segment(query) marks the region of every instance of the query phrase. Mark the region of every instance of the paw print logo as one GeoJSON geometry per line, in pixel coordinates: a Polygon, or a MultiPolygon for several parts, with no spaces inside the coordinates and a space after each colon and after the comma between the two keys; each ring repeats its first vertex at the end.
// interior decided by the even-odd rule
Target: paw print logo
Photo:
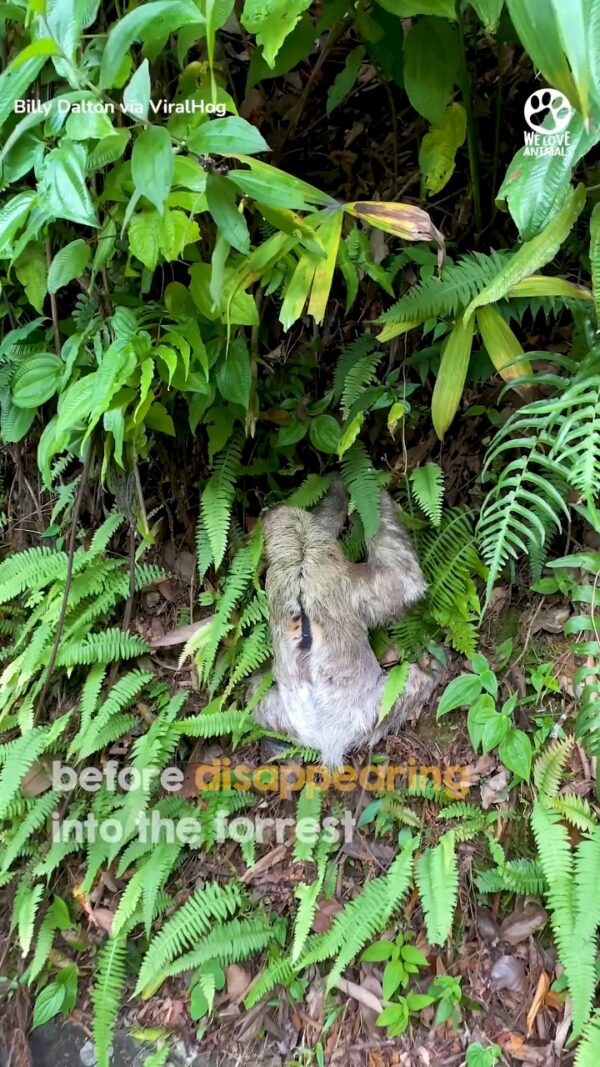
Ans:
{"type": "Polygon", "coordinates": [[[560,90],[545,88],[534,91],[526,101],[524,111],[525,119],[528,125],[533,131],[543,134],[552,134],[559,133],[565,130],[569,123],[574,110],[567,98],[560,90]]]}

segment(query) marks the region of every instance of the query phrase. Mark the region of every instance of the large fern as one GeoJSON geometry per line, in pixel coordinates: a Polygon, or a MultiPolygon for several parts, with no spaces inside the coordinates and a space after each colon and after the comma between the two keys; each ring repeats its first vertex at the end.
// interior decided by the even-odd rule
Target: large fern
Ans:
{"type": "Polygon", "coordinates": [[[431,318],[455,314],[466,306],[487,284],[493,280],[507,261],[508,254],[493,251],[488,255],[478,252],[462,256],[456,264],[447,263],[441,277],[435,276],[428,277],[413,287],[386,312],[381,321],[392,324],[413,320],[424,321],[431,318]]]}
{"type": "Polygon", "coordinates": [[[213,882],[196,891],[155,936],[151,941],[140,968],[136,990],[138,994],[179,954],[192,946],[209,930],[215,919],[222,922],[235,914],[242,904],[244,897],[243,889],[234,881],[223,887],[213,882]]]}
{"type": "Polygon", "coordinates": [[[495,437],[485,459],[483,475],[494,478],[495,483],[483,501],[477,534],[482,555],[489,568],[486,590],[487,605],[494,585],[507,562],[524,554],[543,562],[548,534],[560,530],[569,513],[565,498],[569,489],[579,492],[593,521],[597,522],[596,502],[600,477],[600,354],[592,350],[568,378],[558,380],[558,389],[550,399],[535,400],[514,411],[495,437]]]}

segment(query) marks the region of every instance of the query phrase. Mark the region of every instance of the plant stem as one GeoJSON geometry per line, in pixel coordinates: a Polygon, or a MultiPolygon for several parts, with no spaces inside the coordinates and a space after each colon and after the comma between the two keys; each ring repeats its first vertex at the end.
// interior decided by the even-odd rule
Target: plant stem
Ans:
{"type": "Polygon", "coordinates": [[[482,227],[479,168],[479,146],[477,132],[474,120],[471,89],[466,57],[466,42],[459,4],[457,2],[457,19],[460,45],[459,52],[459,72],[458,79],[466,112],[467,140],[470,174],[470,180],[476,231],[480,234],[482,227]]]}
{"type": "Polygon", "coordinates": [[[43,686],[37,706],[35,719],[37,723],[43,712],[65,622],[72,580],[75,546],[79,516],[84,492],[87,484],[92,458],[93,448],[90,442],[87,455],[85,459],[80,483],[74,503],[69,540],[65,584],[59,617],[53,644],[47,667],[43,686]]]}
{"type": "MultiPolygon", "coordinates": [[[[53,327],[54,342],[57,358],[61,359],[61,345],[58,318],[58,311],[56,297],[55,293],[50,293],[51,314],[53,327]]],[[[47,266],[49,270],[52,259],[50,240],[47,239],[45,245],[47,266]]]]}

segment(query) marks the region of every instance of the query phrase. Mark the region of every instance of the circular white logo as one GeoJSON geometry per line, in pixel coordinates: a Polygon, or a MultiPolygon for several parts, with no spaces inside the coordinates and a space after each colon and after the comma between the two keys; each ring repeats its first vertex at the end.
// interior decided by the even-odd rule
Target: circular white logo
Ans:
{"type": "Polygon", "coordinates": [[[533,131],[543,134],[550,134],[559,133],[565,130],[569,123],[574,110],[566,96],[561,91],[550,88],[542,88],[532,93],[525,103],[524,116],[528,125],[533,131]]]}

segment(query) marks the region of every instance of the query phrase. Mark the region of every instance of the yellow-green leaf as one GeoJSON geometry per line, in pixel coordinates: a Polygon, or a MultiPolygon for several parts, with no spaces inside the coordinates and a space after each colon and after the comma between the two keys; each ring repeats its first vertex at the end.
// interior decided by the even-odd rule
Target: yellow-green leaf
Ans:
{"type": "Polygon", "coordinates": [[[505,296],[519,281],[535,272],[553,258],[568,235],[583,208],[586,197],[585,187],[581,183],[575,190],[571,190],[559,212],[554,216],[542,232],[523,244],[491,282],[485,287],[471,300],[464,313],[465,322],[469,321],[473,313],[477,308],[497,301],[505,296]]]}
{"type": "Polygon", "coordinates": [[[326,253],[325,258],[318,261],[314,276],[308,310],[317,324],[323,321],[331,287],[335,267],[337,259],[343,217],[342,212],[338,211],[326,218],[317,231],[319,239],[326,253]]]}
{"type": "Polygon", "coordinates": [[[421,325],[425,320],[421,318],[419,319],[410,319],[396,323],[390,323],[386,324],[377,336],[377,340],[380,342],[388,341],[413,329],[421,325]]]}
{"type": "Polygon", "coordinates": [[[441,440],[453,420],[459,405],[463,390],[470,356],[474,329],[473,320],[465,321],[464,316],[458,318],[445,344],[432,399],[432,420],[437,435],[441,440]]]}
{"type": "Polygon", "coordinates": [[[556,296],[580,300],[591,301],[593,297],[589,289],[561,278],[541,275],[532,275],[523,279],[511,288],[507,293],[507,297],[535,297],[556,296]]]}
{"type": "Polygon", "coordinates": [[[380,230],[409,241],[435,241],[440,248],[444,248],[444,238],[440,231],[436,228],[427,212],[413,205],[405,203],[370,201],[372,202],[354,202],[345,204],[345,211],[380,230]]]}
{"type": "Polygon", "coordinates": [[[466,113],[461,104],[454,102],[447,107],[440,122],[432,126],[421,142],[419,153],[419,164],[426,192],[430,194],[436,194],[444,188],[454,171],[456,151],[464,143],[466,134],[466,113]]]}
{"type": "Polygon", "coordinates": [[[525,353],[518,339],[510,327],[495,308],[490,306],[478,309],[476,318],[483,342],[492,362],[504,380],[508,382],[532,373],[532,367],[530,362],[527,358],[519,359],[525,353]]]}
{"type": "Polygon", "coordinates": [[[300,317],[307,301],[319,260],[311,253],[305,250],[300,257],[293,274],[288,284],[280,315],[280,321],[286,330],[300,317]]]}
{"type": "Polygon", "coordinates": [[[360,433],[365,417],[365,413],[361,412],[353,417],[350,421],[344,428],[338,443],[337,450],[338,456],[341,458],[352,445],[360,433]]]}

